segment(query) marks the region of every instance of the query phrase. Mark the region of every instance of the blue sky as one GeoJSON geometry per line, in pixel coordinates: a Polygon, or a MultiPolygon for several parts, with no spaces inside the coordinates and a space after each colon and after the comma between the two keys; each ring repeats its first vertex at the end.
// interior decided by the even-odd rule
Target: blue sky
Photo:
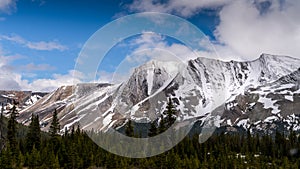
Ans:
{"type": "Polygon", "coordinates": [[[74,67],[75,60],[82,46],[89,37],[98,29],[113,19],[114,14],[118,12],[118,3],[111,3],[112,1],[104,1],[104,5],[98,1],[89,1],[89,3],[83,3],[86,1],[72,1],[72,4],[68,1],[53,0],[40,2],[41,1],[21,0],[16,3],[16,9],[8,15],[2,14],[5,20],[0,22],[0,32],[2,36],[16,37],[20,37],[29,42],[53,42],[58,46],[62,46],[62,49],[37,50],[28,48],[22,44],[7,40],[2,40],[1,43],[2,48],[13,55],[15,54],[22,55],[22,58],[17,59],[13,62],[13,66],[18,66],[32,63],[36,65],[41,64],[48,64],[54,67],[51,71],[41,74],[37,71],[38,78],[45,77],[50,78],[52,73],[58,73],[62,74],[67,72],[74,67]]]}
{"type": "MultiPolygon", "coordinates": [[[[84,82],[80,78],[81,74],[74,69],[77,57],[86,41],[99,29],[113,21],[124,16],[141,12],[157,12],[171,14],[185,19],[202,31],[215,47],[220,59],[227,60],[251,60],[257,58],[262,53],[267,53],[300,57],[300,51],[296,44],[300,44],[300,23],[298,19],[299,2],[291,0],[264,0],[242,1],[238,2],[230,0],[226,1],[221,0],[203,1],[186,1],[176,0],[168,1],[108,0],[74,0],[70,1],[64,0],[0,0],[0,89],[46,91],[50,91],[62,85],[69,85],[75,82],[84,82]],[[78,75],[74,80],[73,73],[78,75]]],[[[100,66],[97,79],[101,82],[109,81],[119,61],[146,43],[139,43],[132,46],[116,45],[108,54],[104,66],[100,66]]],[[[162,35],[154,35],[147,43],[159,44],[161,48],[171,50],[174,44],[181,44],[178,40],[162,35]]],[[[147,40],[147,36],[141,34],[126,39],[119,43],[128,44],[135,40],[147,40]]],[[[200,56],[211,57],[211,53],[205,53],[198,51],[200,56]]]]}

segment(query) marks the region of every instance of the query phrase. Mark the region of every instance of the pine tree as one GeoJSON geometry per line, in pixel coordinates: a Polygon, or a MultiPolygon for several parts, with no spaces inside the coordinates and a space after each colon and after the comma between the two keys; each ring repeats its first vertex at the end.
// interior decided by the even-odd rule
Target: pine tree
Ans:
{"type": "Polygon", "coordinates": [[[39,124],[39,118],[37,114],[36,116],[32,114],[30,126],[29,124],[29,132],[27,133],[26,140],[26,145],[27,151],[31,151],[33,147],[34,145],[35,147],[35,148],[39,150],[40,149],[41,139],[41,132],[39,124]]]}
{"type": "Polygon", "coordinates": [[[4,110],[4,104],[2,103],[1,111],[0,120],[0,152],[1,152],[5,144],[5,140],[4,142],[5,139],[3,134],[4,130],[3,131],[4,124],[4,120],[3,116],[4,110]]]}
{"type": "Polygon", "coordinates": [[[292,125],[289,130],[289,138],[290,144],[293,148],[295,145],[296,139],[297,137],[295,131],[293,130],[294,126],[295,125],[292,125]]]}
{"type": "Polygon", "coordinates": [[[158,132],[159,134],[164,132],[167,128],[166,125],[166,121],[164,117],[163,116],[162,114],[161,117],[161,118],[159,122],[158,128],[158,132]]]}
{"type": "Polygon", "coordinates": [[[134,135],[134,130],[131,120],[129,120],[125,127],[125,134],[129,137],[133,137],[134,135]]]}
{"type": "Polygon", "coordinates": [[[158,129],[157,129],[155,121],[153,123],[152,121],[149,131],[148,136],[151,137],[152,137],[158,134],[158,129]]]}
{"type": "Polygon", "coordinates": [[[175,119],[176,111],[174,105],[171,98],[169,98],[166,108],[166,112],[165,113],[167,114],[166,121],[166,128],[168,128],[175,122],[176,118],[175,119]]]}
{"type": "Polygon", "coordinates": [[[1,123],[3,119],[4,108],[4,104],[2,102],[1,109],[1,114],[0,119],[1,117],[1,123]]]}
{"type": "Polygon", "coordinates": [[[8,122],[8,126],[7,137],[9,145],[12,151],[13,155],[17,155],[17,142],[16,138],[17,128],[17,122],[16,120],[17,116],[17,112],[15,104],[11,110],[10,118],[8,122]]]}
{"type": "Polygon", "coordinates": [[[30,168],[35,168],[39,166],[41,162],[40,159],[40,153],[35,147],[34,145],[31,152],[29,155],[28,163],[30,168]]]}
{"type": "Polygon", "coordinates": [[[6,150],[4,149],[1,153],[0,159],[1,158],[0,167],[1,169],[10,168],[8,169],[12,168],[12,160],[13,162],[12,158],[11,153],[9,146],[8,144],[8,148],[6,150]]]}
{"type": "Polygon", "coordinates": [[[158,127],[158,133],[161,133],[165,131],[170,127],[171,127],[174,122],[175,122],[176,118],[176,111],[173,103],[171,98],[169,98],[166,108],[166,111],[163,113],[167,116],[165,117],[162,115],[161,114],[160,121],[158,127]]]}
{"type": "Polygon", "coordinates": [[[59,159],[58,161],[58,157],[56,154],[55,159],[55,160],[51,167],[51,168],[55,169],[59,169],[60,168],[59,159]]]}
{"type": "Polygon", "coordinates": [[[50,133],[51,138],[53,138],[57,136],[60,129],[59,121],[57,116],[57,112],[55,108],[52,119],[52,123],[51,123],[49,131],[50,133]]]}
{"type": "Polygon", "coordinates": [[[54,152],[55,155],[58,151],[60,146],[60,138],[58,134],[58,133],[60,129],[59,120],[57,116],[57,111],[55,110],[53,114],[52,121],[49,129],[50,137],[51,137],[50,140],[50,146],[51,148],[54,152]]]}

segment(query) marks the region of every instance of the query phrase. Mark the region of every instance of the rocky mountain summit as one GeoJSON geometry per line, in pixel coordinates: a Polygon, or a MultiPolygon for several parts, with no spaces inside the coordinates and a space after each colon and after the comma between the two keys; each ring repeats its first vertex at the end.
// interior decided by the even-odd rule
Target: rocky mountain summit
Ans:
{"type": "Polygon", "coordinates": [[[213,118],[217,127],[224,126],[230,131],[235,129],[234,127],[250,128],[252,125],[252,131],[264,130],[265,126],[270,126],[276,121],[282,121],[295,130],[299,129],[298,121],[299,103],[299,74],[300,60],[292,57],[262,54],[257,60],[243,62],[231,61],[227,62],[206,58],[199,58],[183,63],[158,61],[154,60],[135,68],[128,80],[120,84],[79,84],[72,86],[63,86],[45,96],[32,105],[20,112],[19,121],[28,125],[32,113],[39,114],[41,121],[44,125],[43,130],[48,130],[53,111],[57,109],[62,130],[80,122],[80,127],[87,130],[92,129],[104,131],[112,127],[122,126],[127,119],[131,119],[139,123],[147,123],[160,117],[166,106],[167,99],[172,98],[178,112],[177,121],[182,122],[189,120],[204,122],[213,118]]]}

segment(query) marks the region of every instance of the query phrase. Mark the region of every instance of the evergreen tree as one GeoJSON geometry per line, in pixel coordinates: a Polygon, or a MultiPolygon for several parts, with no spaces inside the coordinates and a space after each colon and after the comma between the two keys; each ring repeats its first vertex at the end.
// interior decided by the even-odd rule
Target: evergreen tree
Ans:
{"type": "Polygon", "coordinates": [[[129,137],[133,137],[134,135],[134,130],[131,120],[129,120],[125,127],[125,134],[129,137]]]}
{"type": "Polygon", "coordinates": [[[152,137],[158,134],[158,131],[155,120],[153,123],[152,121],[149,131],[148,136],[151,137],[152,137]]]}
{"type": "Polygon", "coordinates": [[[10,112],[11,114],[10,113],[10,118],[8,122],[8,126],[7,137],[9,145],[12,151],[13,155],[16,155],[17,151],[16,152],[17,148],[17,142],[16,138],[17,128],[17,123],[16,119],[17,117],[17,113],[16,106],[14,105],[10,112]]]}
{"type": "Polygon", "coordinates": [[[166,111],[163,113],[167,116],[165,117],[162,115],[161,115],[158,127],[158,133],[161,133],[165,131],[170,127],[171,127],[174,122],[175,122],[176,118],[176,112],[175,107],[173,103],[171,98],[169,98],[166,108],[166,111]]]}
{"type": "Polygon", "coordinates": [[[39,124],[39,119],[38,115],[34,116],[36,115],[32,114],[30,126],[29,124],[29,132],[27,133],[26,140],[26,145],[27,151],[31,151],[33,147],[34,145],[35,147],[35,148],[39,150],[40,149],[41,139],[41,132],[39,124]]]}
{"type": "Polygon", "coordinates": [[[40,157],[40,153],[35,147],[34,145],[32,149],[32,150],[28,157],[28,160],[29,168],[36,168],[41,165],[40,162],[41,164],[40,157]]]}
{"type": "Polygon", "coordinates": [[[176,118],[176,112],[173,102],[171,98],[169,98],[166,108],[166,110],[165,114],[167,115],[166,118],[166,128],[168,128],[175,122],[176,118]]]}
{"type": "Polygon", "coordinates": [[[11,169],[12,167],[12,159],[11,152],[9,146],[9,144],[7,149],[2,151],[1,153],[0,160],[1,158],[0,163],[0,168],[3,169],[1,168],[6,169],[11,169]]]}
{"type": "Polygon", "coordinates": [[[296,135],[295,131],[293,130],[294,126],[295,125],[292,125],[289,130],[289,138],[290,144],[293,148],[295,145],[297,136],[296,135]]]}
{"type": "Polygon", "coordinates": [[[5,139],[3,134],[4,130],[3,131],[4,124],[4,120],[3,116],[4,110],[4,104],[2,103],[1,111],[0,120],[0,153],[4,147],[5,143],[5,139]]]}
{"type": "Polygon", "coordinates": [[[163,116],[162,114],[161,116],[158,127],[158,132],[159,134],[165,132],[163,131],[167,130],[166,123],[166,121],[164,117],[163,116]]]}
{"type": "Polygon", "coordinates": [[[52,121],[49,129],[50,137],[51,137],[50,142],[50,146],[52,151],[54,151],[54,155],[55,153],[55,156],[58,151],[60,147],[60,138],[58,133],[60,129],[59,120],[57,116],[57,111],[55,110],[53,114],[52,121]]]}
{"type": "MultiPolygon", "coordinates": [[[[1,117],[1,122],[2,122],[3,118],[4,108],[4,104],[2,102],[1,107],[1,114],[0,119],[1,117]]],[[[2,123],[1,123],[1,124],[2,124],[2,123]]]]}
{"type": "Polygon", "coordinates": [[[49,131],[51,138],[53,138],[57,136],[60,129],[59,120],[57,116],[57,112],[55,108],[52,119],[52,123],[51,123],[49,131]]]}

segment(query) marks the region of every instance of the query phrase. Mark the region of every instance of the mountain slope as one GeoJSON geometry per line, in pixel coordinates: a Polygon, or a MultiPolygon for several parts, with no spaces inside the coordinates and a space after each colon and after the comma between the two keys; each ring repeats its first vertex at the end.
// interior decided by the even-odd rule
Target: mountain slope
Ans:
{"type": "Polygon", "coordinates": [[[19,111],[22,110],[32,105],[48,93],[37,92],[25,91],[0,91],[0,110],[4,112],[2,113],[6,116],[8,116],[10,110],[13,106],[15,104],[18,112],[19,111]],[[2,107],[3,105],[3,109],[2,107]]]}
{"type": "Polygon", "coordinates": [[[259,86],[255,88],[251,88],[247,90],[243,93],[234,97],[234,98],[228,101],[223,105],[219,107],[219,111],[216,111],[212,114],[217,115],[221,115],[223,120],[222,125],[225,126],[237,126],[245,128],[245,129],[250,128],[253,130],[261,132],[266,132],[270,130],[274,132],[278,126],[273,125],[276,123],[283,125],[281,127],[287,130],[291,127],[295,130],[299,130],[300,128],[300,68],[298,70],[280,78],[276,81],[259,86]]]}
{"type": "MultiPolygon", "coordinates": [[[[294,58],[283,56],[276,56],[264,54],[254,61],[242,62],[231,61],[229,62],[204,58],[199,58],[183,63],[151,61],[135,69],[127,81],[120,84],[113,85],[107,84],[80,84],[72,86],[61,87],[54,92],[49,94],[25,110],[21,111],[19,121],[27,124],[31,113],[38,113],[45,127],[44,130],[48,129],[49,124],[54,109],[58,110],[62,129],[80,121],[80,124],[83,129],[89,129],[106,130],[111,127],[116,127],[122,125],[125,120],[130,118],[138,122],[148,122],[159,117],[165,108],[167,98],[171,97],[175,103],[179,112],[177,120],[182,121],[188,119],[200,119],[204,120],[211,117],[211,112],[226,102],[231,103],[228,99],[232,99],[248,90],[272,83],[279,83],[279,79],[297,70],[300,64],[300,60],[294,58]]],[[[223,112],[212,114],[221,117],[223,112]]]]}

